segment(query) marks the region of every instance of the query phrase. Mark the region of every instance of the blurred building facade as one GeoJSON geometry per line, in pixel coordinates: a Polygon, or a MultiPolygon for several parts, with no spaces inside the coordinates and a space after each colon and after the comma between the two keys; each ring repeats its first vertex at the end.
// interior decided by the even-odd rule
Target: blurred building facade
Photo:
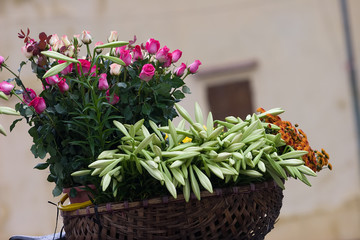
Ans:
{"type": "MultiPolygon", "coordinates": [[[[287,182],[281,215],[274,229],[266,239],[280,240],[284,239],[335,240],[360,239],[360,158],[356,133],[357,125],[355,119],[348,75],[347,59],[340,3],[336,0],[268,0],[182,1],[174,3],[167,1],[139,1],[92,0],[82,1],[0,0],[0,56],[10,56],[7,63],[14,69],[23,58],[20,51],[23,42],[16,37],[19,30],[29,27],[34,38],[42,30],[48,34],[69,35],[79,34],[83,29],[90,30],[96,41],[104,41],[112,30],[118,30],[120,40],[130,40],[135,34],[139,42],[144,42],[151,37],[159,40],[162,45],[166,44],[172,50],[177,48],[183,51],[182,60],[187,63],[199,58],[203,63],[197,76],[186,80],[192,92],[183,103],[189,112],[193,111],[194,102],[199,102],[204,111],[212,109],[221,119],[226,113],[242,115],[253,112],[259,107],[265,108],[280,107],[286,110],[282,117],[297,124],[308,134],[310,143],[316,149],[324,148],[329,152],[334,171],[321,171],[316,178],[309,179],[314,185],[310,188],[299,182],[291,180],[287,182]]],[[[52,184],[46,182],[47,172],[32,169],[40,161],[34,158],[30,152],[31,140],[27,133],[28,126],[20,124],[6,137],[0,137],[0,238],[5,239],[15,234],[38,235],[50,234],[55,229],[56,208],[46,201],[58,202],[51,194],[52,184]]],[[[348,0],[355,59],[360,59],[360,29],[356,27],[360,20],[360,1],[348,0]]],[[[22,74],[29,87],[37,86],[28,69],[22,74]]],[[[0,115],[0,122],[8,129],[14,119],[0,115]]],[[[0,80],[10,78],[4,70],[0,75],[0,80]]],[[[12,100],[8,106],[13,106],[16,100],[12,100]]],[[[356,67],[360,70],[360,63],[356,62],[356,67]]]]}

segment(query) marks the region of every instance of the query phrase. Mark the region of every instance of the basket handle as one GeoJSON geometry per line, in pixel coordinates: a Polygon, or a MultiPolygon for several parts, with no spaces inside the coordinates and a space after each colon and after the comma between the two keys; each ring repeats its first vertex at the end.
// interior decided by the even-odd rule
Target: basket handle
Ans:
{"type": "Polygon", "coordinates": [[[81,203],[76,203],[65,205],[63,205],[64,203],[68,198],[68,194],[65,194],[60,200],[58,203],[57,208],[63,211],[72,211],[89,206],[93,203],[89,200],[81,203]]]}

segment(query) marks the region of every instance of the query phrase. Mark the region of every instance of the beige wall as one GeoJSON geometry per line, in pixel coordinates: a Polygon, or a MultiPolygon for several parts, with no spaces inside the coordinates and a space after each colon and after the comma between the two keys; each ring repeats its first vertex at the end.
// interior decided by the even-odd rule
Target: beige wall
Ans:
{"type": "MultiPolygon", "coordinates": [[[[355,131],[355,125],[346,68],[346,58],[339,5],[338,0],[274,0],[180,1],[173,3],[166,1],[114,1],[94,0],[82,1],[0,0],[0,56],[10,56],[9,63],[15,70],[22,57],[20,52],[21,42],[16,36],[19,29],[29,27],[33,36],[40,32],[74,35],[87,28],[96,37],[96,41],[106,39],[111,30],[119,31],[121,40],[129,40],[135,33],[140,43],[153,36],[171,49],[180,48],[183,52],[182,60],[190,63],[195,59],[202,60],[201,70],[208,70],[214,67],[237,63],[255,58],[259,64],[252,72],[240,73],[251,77],[255,106],[268,108],[281,106],[286,110],[284,118],[297,123],[307,133],[314,148],[324,147],[330,154],[334,168],[332,172],[325,170],[312,180],[313,187],[309,188],[301,183],[291,180],[286,183],[285,196],[279,222],[267,238],[276,240],[289,239],[360,239],[360,196],[359,161],[355,131]]],[[[0,240],[15,234],[50,234],[55,226],[56,209],[46,201],[58,201],[51,196],[52,185],[45,182],[47,173],[31,169],[38,161],[30,154],[31,139],[25,134],[27,125],[20,125],[7,138],[0,137],[0,240]]],[[[208,108],[205,89],[208,84],[216,80],[189,78],[188,82],[193,92],[183,103],[191,112],[194,101],[198,101],[204,109],[208,108]]],[[[349,0],[352,24],[360,22],[360,1],[349,0]]],[[[353,27],[353,32],[356,56],[360,60],[360,28],[353,27]]],[[[11,124],[9,117],[0,116],[0,122],[7,127],[11,124]]],[[[0,72],[0,80],[9,78],[5,72],[0,72]]],[[[33,80],[25,72],[24,77],[29,82],[33,80]]]]}

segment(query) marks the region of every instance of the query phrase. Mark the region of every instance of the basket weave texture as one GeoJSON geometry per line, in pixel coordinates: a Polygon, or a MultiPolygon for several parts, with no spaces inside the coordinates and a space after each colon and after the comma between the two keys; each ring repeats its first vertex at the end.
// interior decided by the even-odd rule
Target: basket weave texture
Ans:
{"type": "Polygon", "coordinates": [[[110,203],[69,212],[62,212],[66,239],[87,240],[97,240],[124,239],[128,240],[139,239],[172,239],[242,239],[257,240],[264,239],[265,235],[272,230],[281,210],[283,195],[282,190],[273,181],[238,187],[214,190],[214,193],[202,192],[201,201],[193,197],[187,204],[181,194],[175,199],[166,197],[134,202],[110,203]]]}

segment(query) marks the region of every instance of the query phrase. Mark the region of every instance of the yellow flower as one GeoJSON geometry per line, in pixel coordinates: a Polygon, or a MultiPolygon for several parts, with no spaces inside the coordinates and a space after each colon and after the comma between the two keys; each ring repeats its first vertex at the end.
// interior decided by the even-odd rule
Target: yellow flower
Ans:
{"type": "Polygon", "coordinates": [[[183,143],[192,142],[192,139],[188,137],[185,137],[182,141],[183,143]]]}

